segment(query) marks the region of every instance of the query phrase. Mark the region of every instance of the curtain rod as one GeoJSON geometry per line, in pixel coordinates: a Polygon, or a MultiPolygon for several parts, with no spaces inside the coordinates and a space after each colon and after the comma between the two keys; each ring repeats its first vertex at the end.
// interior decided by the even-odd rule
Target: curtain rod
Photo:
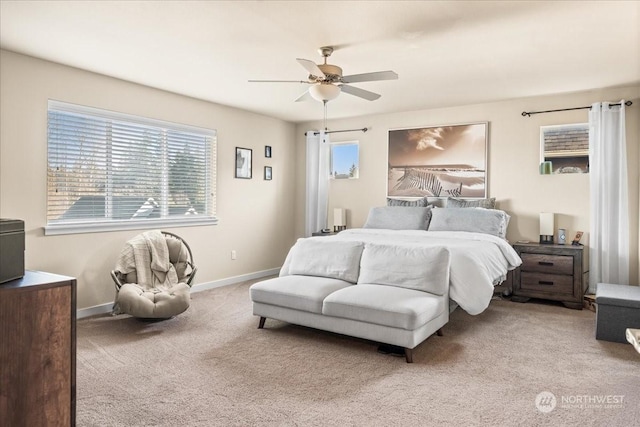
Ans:
{"type": "MultiPolygon", "coordinates": [[[[583,107],[579,107],[562,109],[551,110],[532,112],[522,112],[521,114],[523,117],[527,116],[529,117],[534,114],[549,113],[554,112],[567,111],[576,110],[587,109],[591,109],[591,106],[587,106],[583,107]]],[[[618,106],[622,105],[619,103],[615,103],[617,104],[609,104],[610,108],[612,106],[618,106]]],[[[625,104],[627,106],[631,106],[632,102],[630,101],[626,101],[625,104]]]]}
{"type": "MultiPolygon", "coordinates": [[[[325,134],[335,133],[348,132],[361,131],[366,133],[368,130],[368,128],[364,127],[366,128],[359,129],[339,130],[329,131],[325,131],[325,134]]],[[[314,131],[313,133],[314,135],[318,135],[321,133],[318,131],[314,131]]],[[[307,132],[305,132],[304,135],[307,136],[307,132]]]]}

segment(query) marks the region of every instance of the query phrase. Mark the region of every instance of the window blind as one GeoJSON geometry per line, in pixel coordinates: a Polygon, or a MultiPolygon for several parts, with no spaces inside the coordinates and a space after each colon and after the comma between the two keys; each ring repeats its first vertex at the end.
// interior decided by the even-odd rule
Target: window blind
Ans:
{"type": "Polygon", "coordinates": [[[71,225],[78,225],[89,230],[107,227],[111,229],[140,227],[144,228],[167,224],[174,225],[208,222],[215,222],[215,131],[181,125],[53,101],[49,101],[48,114],[48,178],[47,225],[48,231],[67,228],[71,225]]]}

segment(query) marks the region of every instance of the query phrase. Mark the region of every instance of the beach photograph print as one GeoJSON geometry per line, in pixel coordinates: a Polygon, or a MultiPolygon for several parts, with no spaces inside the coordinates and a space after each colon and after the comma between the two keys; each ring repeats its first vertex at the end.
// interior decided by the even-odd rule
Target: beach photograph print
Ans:
{"type": "Polygon", "coordinates": [[[390,130],[388,146],[388,197],[447,197],[486,198],[486,164],[488,123],[484,123],[390,130]]]}

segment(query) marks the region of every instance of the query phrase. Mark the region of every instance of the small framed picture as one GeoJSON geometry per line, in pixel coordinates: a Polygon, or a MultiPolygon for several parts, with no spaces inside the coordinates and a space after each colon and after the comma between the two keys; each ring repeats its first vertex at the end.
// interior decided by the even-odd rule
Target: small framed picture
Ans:
{"type": "Polygon", "coordinates": [[[236,147],[236,157],[235,178],[250,179],[252,178],[252,150],[246,148],[236,147]]]}
{"type": "Polygon", "coordinates": [[[270,166],[265,166],[264,169],[264,180],[272,180],[272,167],[270,166]]]}
{"type": "Polygon", "coordinates": [[[265,157],[267,158],[271,158],[272,156],[272,150],[271,146],[265,146],[265,157]]]}
{"type": "Polygon", "coordinates": [[[576,235],[573,241],[572,240],[572,245],[577,246],[581,245],[580,243],[581,237],[582,239],[583,232],[581,231],[577,231],[576,235]]]}

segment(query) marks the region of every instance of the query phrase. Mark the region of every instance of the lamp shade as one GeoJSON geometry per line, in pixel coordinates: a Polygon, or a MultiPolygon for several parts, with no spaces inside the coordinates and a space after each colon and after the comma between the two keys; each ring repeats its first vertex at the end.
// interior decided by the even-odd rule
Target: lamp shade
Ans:
{"type": "Polygon", "coordinates": [[[309,88],[309,94],[315,99],[320,102],[329,101],[334,99],[340,94],[341,90],[338,86],[331,84],[315,84],[309,88]]]}
{"type": "Polygon", "coordinates": [[[346,226],[346,212],[344,209],[340,208],[334,208],[334,226],[346,226]]]}
{"type": "Polygon", "coordinates": [[[540,235],[544,235],[553,236],[555,227],[554,222],[554,213],[540,213],[540,235]]]}

